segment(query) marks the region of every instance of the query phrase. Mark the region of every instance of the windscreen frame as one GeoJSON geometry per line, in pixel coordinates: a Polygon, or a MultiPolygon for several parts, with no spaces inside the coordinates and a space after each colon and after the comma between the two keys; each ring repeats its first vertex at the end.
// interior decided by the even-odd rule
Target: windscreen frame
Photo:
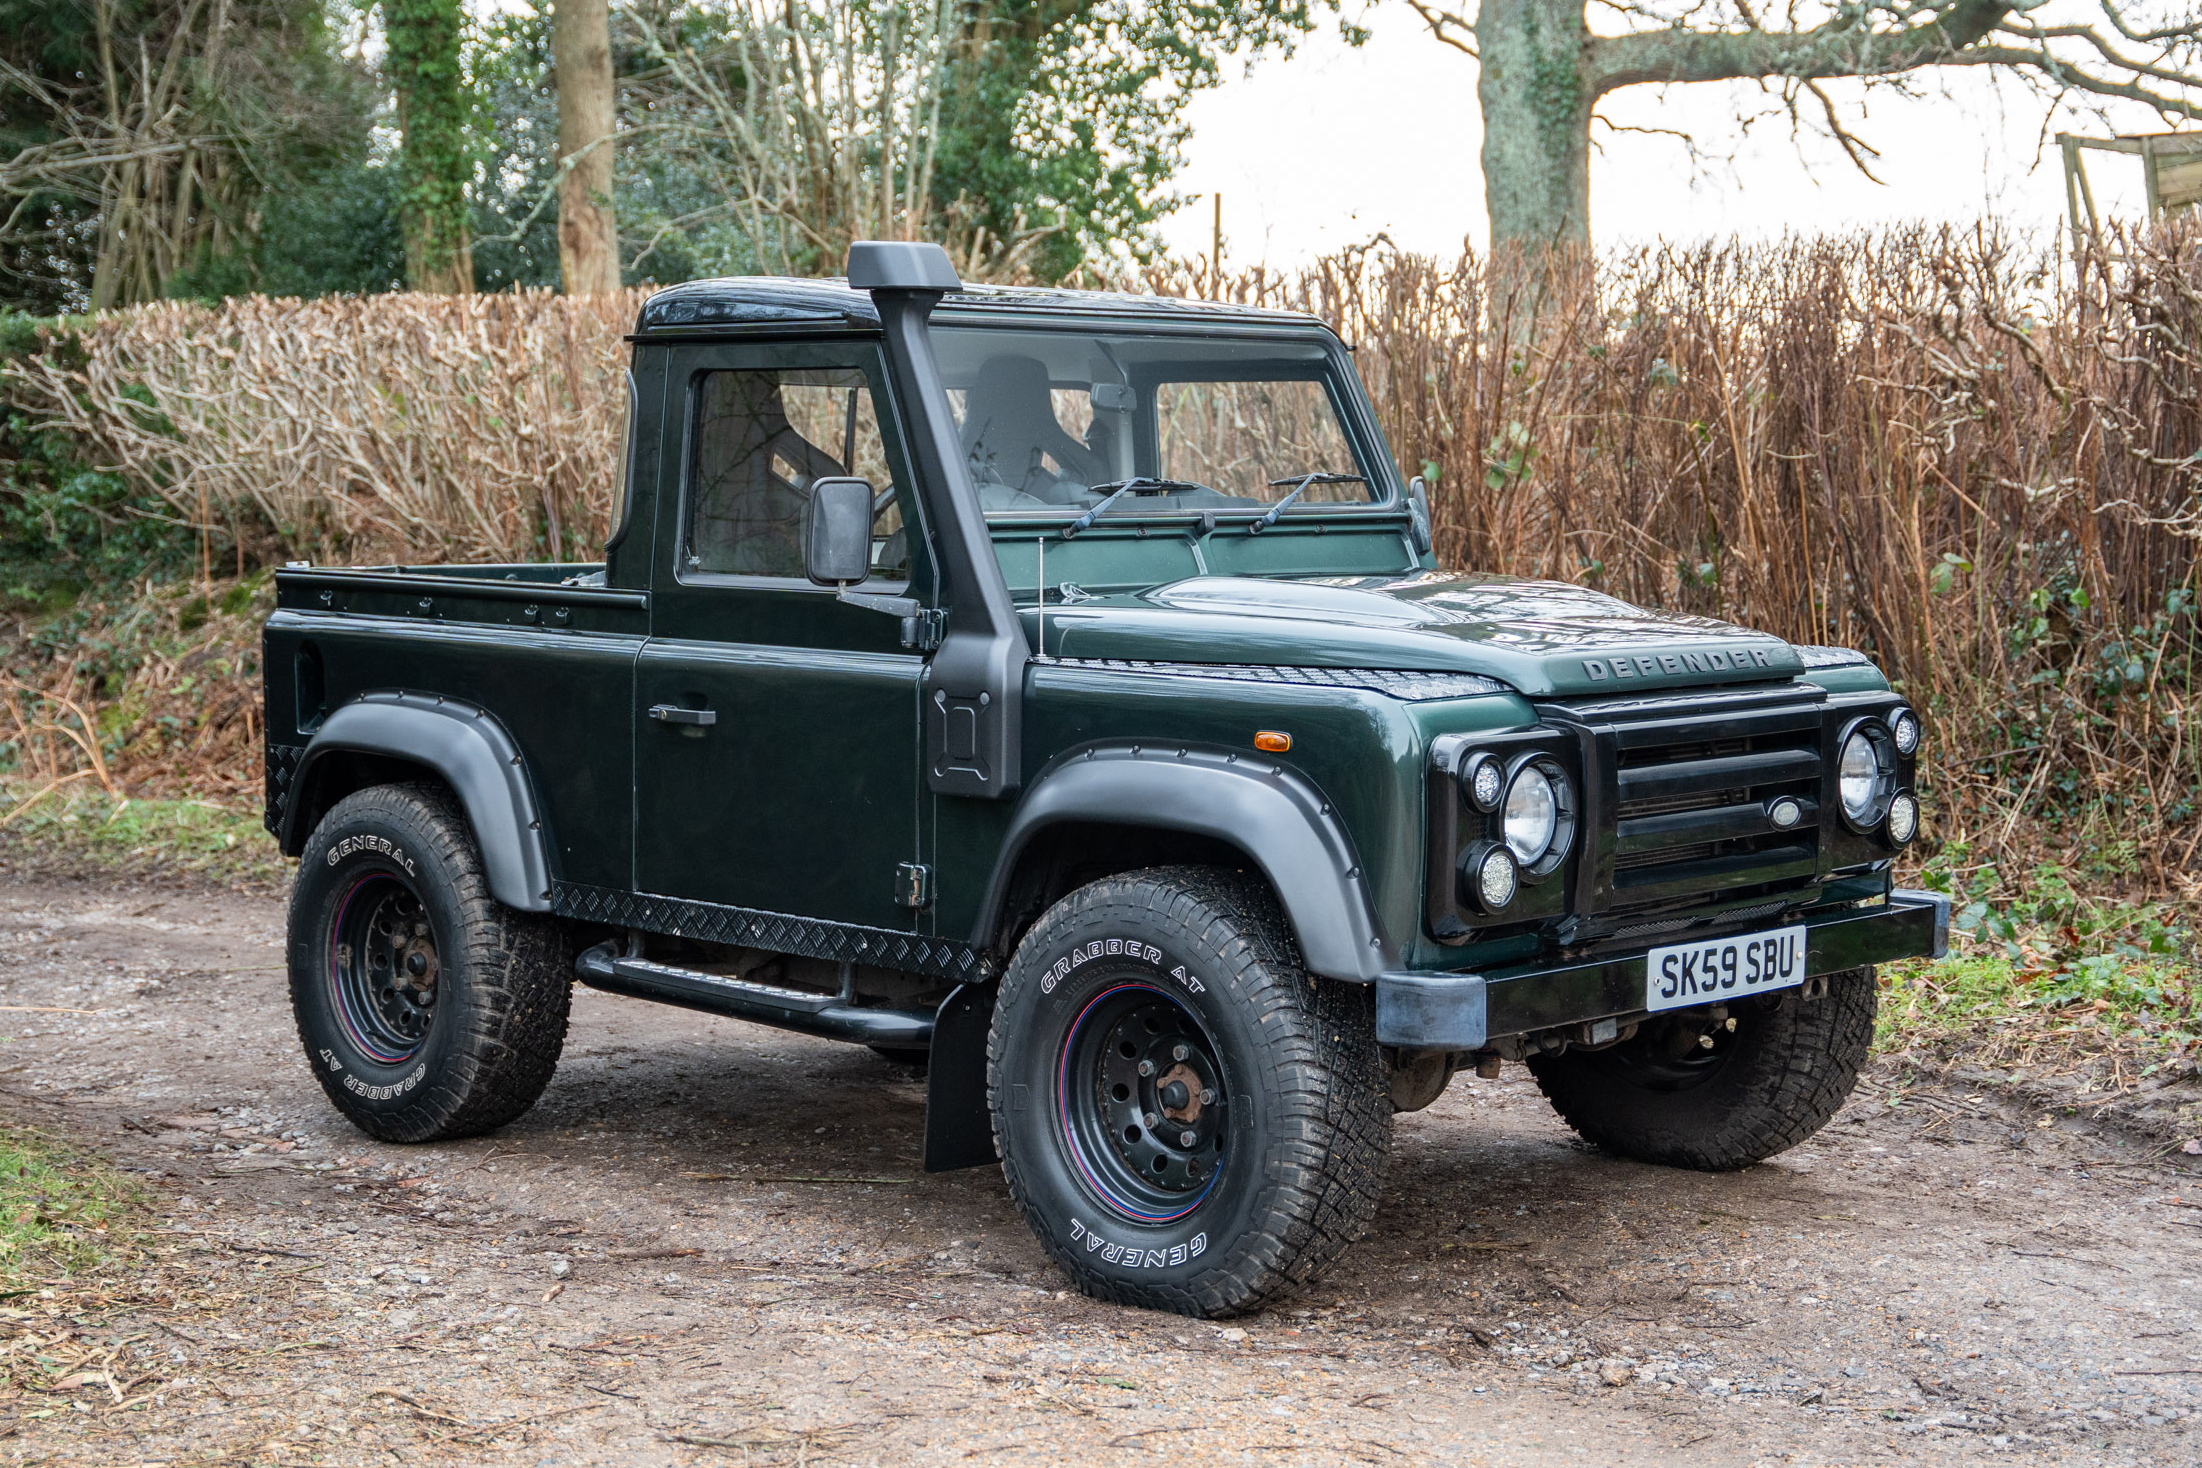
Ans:
{"type": "MultiPolygon", "coordinates": [[[[1344,343],[1320,322],[1298,327],[1271,322],[1243,326],[1212,320],[1189,323],[1093,316],[1055,318],[944,309],[932,322],[937,351],[951,339],[982,335],[997,338],[1006,347],[1022,336],[1070,335],[1108,342],[1125,339],[1234,343],[1256,348],[1265,341],[1290,350],[1300,361],[1277,360],[1265,371],[1244,358],[1208,356],[1142,363],[1120,369],[1138,398],[1133,413],[1136,454],[1158,463],[1155,385],[1176,382],[1312,381],[1320,385],[1359,473],[1368,477],[1369,499],[1332,502],[1295,501],[1283,519],[1377,516],[1391,519],[1409,513],[1405,483],[1344,343]],[[1205,375],[1187,376],[1189,366],[1205,375]]],[[[1110,511],[1110,519],[1128,523],[1212,521],[1237,523],[1264,515],[1275,502],[1198,507],[1125,500],[1110,511]]],[[[1021,506],[985,512],[989,526],[1035,528],[1061,524],[1081,513],[1079,506],[1021,506]]]]}

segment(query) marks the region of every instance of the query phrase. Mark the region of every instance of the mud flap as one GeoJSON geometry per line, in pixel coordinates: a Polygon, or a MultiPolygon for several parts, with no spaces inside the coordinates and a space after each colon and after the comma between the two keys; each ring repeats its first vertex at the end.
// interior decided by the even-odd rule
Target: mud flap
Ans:
{"type": "Polygon", "coordinates": [[[995,999],[993,984],[958,986],[941,1005],[936,1016],[929,1059],[924,1171],[931,1173],[988,1165],[997,1161],[986,1081],[987,1046],[995,999]]]}

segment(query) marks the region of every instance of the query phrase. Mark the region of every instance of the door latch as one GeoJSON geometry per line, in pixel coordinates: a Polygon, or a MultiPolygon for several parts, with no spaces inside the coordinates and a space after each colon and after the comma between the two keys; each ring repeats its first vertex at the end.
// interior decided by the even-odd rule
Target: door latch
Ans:
{"type": "Polygon", "coordinates": [[[900,906],[921,910],[932,904],[932,874],[929,866],[915,863],[898,864],[896,883],[896,899],[900,906]]]}
{"type": "Polygon", "coordinates": [[[691,709],[671,704],[658,704],[649,708],[648,715],[651,719],[667,724],[691,726],[710,726],[716,724],[716,712],[709,709],[691,709]]]}

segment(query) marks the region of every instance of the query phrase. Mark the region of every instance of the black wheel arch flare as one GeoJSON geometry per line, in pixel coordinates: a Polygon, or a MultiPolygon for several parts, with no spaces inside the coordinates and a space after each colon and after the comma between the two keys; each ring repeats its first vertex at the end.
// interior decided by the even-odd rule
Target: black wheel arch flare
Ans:
{"type": "Polygon", "coordinates": [[[486,710],[458,699],[401,691],[369,692],[331,712],[306,747],[278,835],[284,854],[302,854],[317,812],[329,803],[318,798],[320,786],[338,775],[347,754],[389,758],[430,771],[450,787],[464,811],[479,846],[492,895],[502,904],[522,911],[547,912],[551,906],[552,872],[540,805],[529,783],[523,759],[508,731],[486,710]]]}
{"type": "Polygon", "coordinates": [[[1367,983],[1397,964],[1395,945],[1379,921],[1353,840],[1318,787],[1290,765],[1241,751],[1168,742],[1087,744],[1062,753],[1031,781],[1010,821],[973,931],[973,947],[988,950],[1001,936],[1009,892],[1024,853],[1045,830],[1068,823],[1107,824],[1165,831],[1222,843],[1242,853],[1268,881],[1290,923],[1308,971],[1330,978],[1367,983]]]}

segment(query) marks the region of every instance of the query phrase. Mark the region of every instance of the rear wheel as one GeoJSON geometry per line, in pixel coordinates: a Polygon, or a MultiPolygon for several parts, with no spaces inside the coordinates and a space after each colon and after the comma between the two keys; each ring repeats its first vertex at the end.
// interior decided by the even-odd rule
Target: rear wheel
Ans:
{"type": "Polygon", "coordinates": [[[574,957],[568,935],[555,921],[514,911],[490,897],[480,857],[462,812],[439,786],[376,786],[340,800],[308,840],[289,908],[289,972],[295,1019],[311,1064],[328,1097],[357,1127],[382,1141],[419,1142],[476,1135],[503,1125],[528,1110],[548,1082],[562,1048],[570,1004],[574,957]]]}
{"type": "Polygon", "coordinates": [[[1628,1041],[1601,1050],[1532,1057],[1528,1067],[1561,1117],[1585,1139],[1617,1154],[1652,1163],[1712,1171],[1743,1168],[1801,1143],[1831,1120],[1852,1091],[1872,1039],[1878,997],[1872,968],[1827,975],[1824,995],[1808,999],[1799,991],[1748,998],[1727,1007],[1728,1014],[1693,1009],[1653,1018],[1628,1041]]]}
{"type": "Polygon", "coordinates": [[[1371,991],[1307,975],[1268,889],[1236,873],[1172,867],[1110,877],[1065,897],[1024,938],[1003,980],[990,1035],[988,1080],[997,1144],[1012,1193],[1043,1245],[1084,1292],[1120,1303],[1215,1317],[1243,1313],[1284,1299],[1313,1282],[1365,1228],[1374,1211],[1389,1144],[1389,1097],[1374,1031],[1371,991]]]}

